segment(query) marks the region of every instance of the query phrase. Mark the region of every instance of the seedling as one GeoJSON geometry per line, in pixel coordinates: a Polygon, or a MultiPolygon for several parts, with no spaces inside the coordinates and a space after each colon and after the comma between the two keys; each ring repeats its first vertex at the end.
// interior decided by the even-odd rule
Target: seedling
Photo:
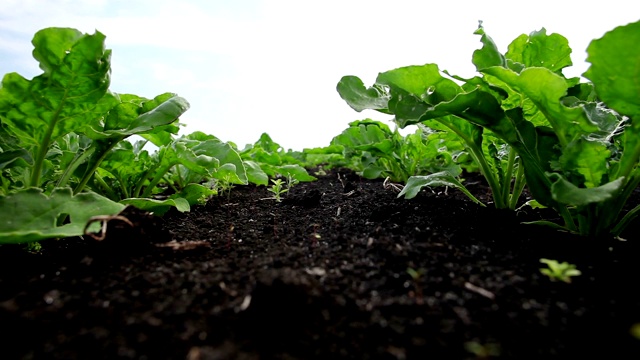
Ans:
{"type": "Polygon", "coordinates": [[[222,195],[222,194],[226,193],[228,201],[230,198],[231,190],[235,187],[233,183],[231,182],[230,177],[229,175],[223,177],[223,178],[216,181],[214,186],[218,192],[222,195]]]}
{"type": "Polygon", "coordinates": [[[413,294],[415,297],[417,304],[422,305],[423,303],[423,295],[422,288],[419,282],[422,277],[423,277],[424,273],[424,269],[419,269],[417,270],[411,267],[407,267],[407,273],[412,277],[415,292],[413,294]]]}
{"type": "Polygon", "coordinates": [[[275,179],[271,179],[272,184],[267,190],[273,194],[273,196],[264,199],[273,199],[278,202],[282,202],[282,195],[290,190],[290,189],[301,181],[293,175],[289,173],[286,178],[286,183],[282,178],[275,179]]]}
{"type": "Polygon", "coordinates": [[[289,189],[294,186],[298,184],[299,184],[300,181],[294,176],[292,174],[288,174],[287,177],[287,189],[289,189]]]}
{"type": "Polygon", "coordinates": [[[562,281],[566,283],[571,283],[571,277],[581,275],[581,271],[577,270],[575,265],[565,262],[559,263],[559,261],[543,258],[539,262],[547,264],[548,268],[541,268],[540,271],[542,274],[546,275],[553,281],[562,281]]]}
{"type": "Polygon", "coordinates": [[[268,192],[269,191],[274,194],[270,199],[274,199],[278,202],[282,202],[282,195],[287,192],[289,191],[289,189],[284,187],[284,183],[282,179],[270,179],[273,184],[272,186],[268,188],[268,192]]]}

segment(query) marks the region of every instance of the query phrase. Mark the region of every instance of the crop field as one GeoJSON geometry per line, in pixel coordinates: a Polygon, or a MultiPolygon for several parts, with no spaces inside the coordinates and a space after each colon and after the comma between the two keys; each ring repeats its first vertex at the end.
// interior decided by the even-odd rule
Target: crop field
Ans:
{"type": "Polygon", "coordinates": [[[357,113],[367,109],[394,116],[392,124],[369,118],[352,121],[324,147],[286,151],[266,133],[244,149],[200,131],[180,135],[180,118],[192,105],[176,93],[162,93],[152,99],[109,91],[112,55],[103,33],[85,34],[70,28],[45,28],[33,35],[33,54],[43,73],[29,80],[16,73],[5,74],[0,89],[0,296],[3,351],[11,358],[309,359],[314,358],[398,359],[434,357],[458,359],[580,357],[596,354],[613,358],[640,357],[640,301],[631,287],[637,277],[640,137],[640,21],[613,29],[587,47],[589,68],[581,78],[566,78],[562,70],[572,65],[568,38],[541,30],[515,38],[503,55],[480,24],[476,32],[481,44],[470,56],[478,75],[468,79],[441,70],[438,64],[411,65],[380,72],[372,85],[351,74],[337,80],[336,93],[357,113]],[[402,136],[398,130],[417,124],[415,132],[402,136]]]}

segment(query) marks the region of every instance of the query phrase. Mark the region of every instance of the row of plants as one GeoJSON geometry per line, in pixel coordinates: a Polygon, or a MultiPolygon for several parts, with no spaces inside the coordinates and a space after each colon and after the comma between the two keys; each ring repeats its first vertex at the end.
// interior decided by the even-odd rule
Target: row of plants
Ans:
{"type": "Polygon", "coordinates": [[[68,28],[48,28],[35,33],[33,55],[44,73],[29,80],[16,73],[5,74],[0,89],[0,244],[35,242],[43,239],[76,236],[96,230],[99,224],[85,230],[93,217],[116,215],[128,204],[161,216],[172,207],[185,211],[236,185],[256,184],[267,185],[270,177],[286,177],[300,181],[315,180],[294,158],[283,159],[284,151],[265,134],[258,142],[239,151],[234,144],[200,132],[177,136],[180,126],[178,119],[190,106],[185,99],[172,93],[165,93],[150,99],[131,94],[120,94],[109,91],[111,50],[105,49],[105,36],[98,32],[92,35],[68,28]],[[143,139],[133,142],[128,140],[133,134],[143,139]],[[147,144],[152,144],[155,151],[149,152],[147,144]]]}
{"type": "Polygon", "coordinates": [[[623,213],[627,200],[640,181],[638,127],[634,122],[639,112],[637,71],[640,55],[633,45],[640,35],[640,22],[616,28],[589,45],[590,68],[584,75],[590,82],[565,77],[561,71],[572,64],[567,39],[557,34],[547,35],[545,29],[515,38],[503,55],[480,25],[476,32],[483,46],[471,58],[479,75],[468,79],[440,70],[436,64],[403,67],[381,73],[370,88],[355,76],[343,76],[336,88],[342,98],[356,111],[371,109],[394,116],[395,130],[380,121],[366,119],[353,122],[326,147],[286,152],[265,133],[256,143],[242,148],[199,131],[178,137],[179,118],[189,107],[187,100],[168,92],[151,99],[109,91],[111,50],[105,50],[103,33],[83,34],[72,28],[47,28],[33,36],[34,54],[44,72],[30,81],[15,73],[5,74],[0,92],[0,244],[32,242],[48,238],[83,235],[87,223],[95,216],[114,215],[130,204],[161,216],[173,206],[183,212],[213,196],[229,192],[235,185],[267,185],[277,201],[297,182],[316,179],[305,170],[317,166],[351,168],[367,178],[384,178],[398,185],[399,196],[414,198],[423,187],[448,186],[462,190],[472,200],[482,205],[463,185],[461,173],[479,171],[492,189],[493,207],[514,210],[526,185],[535,200],[530,204],[555,209],[565,223],[537,222],[586,236],[619,235],[640,210],[640,206],[623,213]],[[415,133],[403,136],[397,129],[417,124],[415,133]],[[143,140],[129,141],[134,134],[143,140]],[[157,149],[150,153],[147,143],[157,149]]]}
{"type": "MultiPolygon", "coordinates": [[[[590,44],[587,50],[590,67],[583,75],[590,82],[582,82],[580,78],[566,78],[561,71],[571,65],[571,49],[566,38],[558,34],[547,35],[545,29],[520,36],[510,44],[505,54],[500,53],[492,39],[485,33],[481,22],[475,34],[480,35],[483,46],[473,53],[472,60],[479,75],[471,78],[464,78],[439,69],[437,64],[429,64],[403,67],[380,73],[372,86],[367,88],[357,76],[344,76],[336,87],[341,97],[356,111],[371,109],[394,116],[394,121],[400,128],[417,124],[429,131],[449,133],[459,140],[491,187],[495,207],[514,209],[525,184],[538,205],[554,209],[564,220],[560,225],[546,220],[539,223],[586,236],[619,235],[638,214],[640,205],[624,212],[629,197],[640,182],[638,163],[640,156],[640,85],[638,74],[640,51],[635,45],[640,39],[640,21],[616,28],[590,44]]],[[[434,185],[428,182],[429,175],[416,175],[408,178],[408,184],[434,185]]],[[[403,193],[412,191],[408,185],[403,193]]]]}

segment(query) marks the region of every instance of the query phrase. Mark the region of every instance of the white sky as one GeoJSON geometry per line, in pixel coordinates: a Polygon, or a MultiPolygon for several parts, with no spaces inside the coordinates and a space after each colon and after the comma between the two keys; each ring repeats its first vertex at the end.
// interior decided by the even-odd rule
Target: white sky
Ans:
{"type": "Polygon", "coordinates": [[[357,75],[370,87],[378,73],[402,66],[435,63],[454,74],[474,76],[471,53],[481,46],[478,35],[473,35],[480,21],[503,53],[511,41],[521,34],[546,28],[548,33],[560,33],[570,41],[574,66],[564,73],[568,76],[580,76],[587,68],[585,50],[591,40],[614,28],[640,19],[640,4],[629,0],[581,1],[539,0],[535,2],[464,0],[460,1],[396,0],[328,0],[315,2],[288,0],[192,0],[188,1],[134,0],[1,0],[0,5],[0,76],[13,71],[30,78],[41,73],[31,54],[31,40],[36,31],[46,27],[71,27],[87,33],[97,30],[106,35],[106,46],[113,50],[111,91],[150,97],[166,92],[174,92],[188,100],[192,106],[181,118],[184,134],[199,130],[236,143],[240,148],[257,140],[264,131],[286,149],[300,150],[304,148],[325,146],[352,121],[368,117],[388,121],[388,116],[374,112],[357,113],[346,104],[334,89],[343,75],[357,75]]]}

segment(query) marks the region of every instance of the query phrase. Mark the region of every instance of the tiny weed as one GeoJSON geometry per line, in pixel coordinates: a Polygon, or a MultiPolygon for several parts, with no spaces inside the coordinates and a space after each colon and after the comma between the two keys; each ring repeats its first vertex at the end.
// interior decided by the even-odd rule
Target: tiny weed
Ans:
{"type": "Polygon", "coordinates": [[[571,277],[581,275],[581,271],[577,270],[575,265],[565,262],[559,263],[558,261],[549,259],[542,258],[540,261],[542,263],[547,264],[548,268],[541,268],[540,271],[542,274],[546,275],[553,281],[559,280],[567,283],[571,283],[571,277]]]}
{"type": "Polygon", "coordinates": [[[274,194],[273,195],[270,199],[274,199],[278,202],[282,202],[282,195],[290,190],[289,189],[284,187],[284,183],[282,179],[270,179],[273,184],[272,186],[268,188],[268,192],[269,191],[274,194]]]}

